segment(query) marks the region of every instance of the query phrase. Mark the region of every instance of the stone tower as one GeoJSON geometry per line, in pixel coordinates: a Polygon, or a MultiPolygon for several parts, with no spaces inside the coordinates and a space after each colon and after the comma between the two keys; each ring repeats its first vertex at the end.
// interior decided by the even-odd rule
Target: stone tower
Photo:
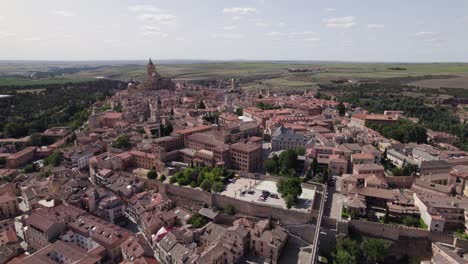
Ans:
{"type": "Polygon", "coordinates": [[[151,59],[150,57],[149,62],[147,66],[147,74],[148,78],[152,77],[153,75],[156,71],[155,65],[153,63],[151,59]]]}

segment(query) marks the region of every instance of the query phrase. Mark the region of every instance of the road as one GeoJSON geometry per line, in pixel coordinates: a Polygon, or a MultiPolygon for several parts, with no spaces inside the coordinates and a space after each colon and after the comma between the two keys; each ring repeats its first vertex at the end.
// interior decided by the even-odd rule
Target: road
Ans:
{"type": "Polygon", "coordinates": [[[340,193],[341,179],[342,178],[338,176],[334,176],[335,182],[336,182],[335,186],[329,186],[327,190],[328,190],[327,201],[326,199],[324,211],[324,216],[331,217],[329,218],[341,219],[341,213],[342,207],[347,198],[346,196],[340,193]]]}

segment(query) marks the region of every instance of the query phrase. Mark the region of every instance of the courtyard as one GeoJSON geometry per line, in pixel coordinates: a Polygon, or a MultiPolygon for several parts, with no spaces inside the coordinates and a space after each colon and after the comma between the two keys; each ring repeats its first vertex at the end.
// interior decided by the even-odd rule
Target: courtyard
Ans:
{"type": "MultiPolygon", "coordinates": [[[[258,180],[246,178],[235,178],[233,182],[229,183],[221,194],[226,196],[245,201],[257,203],[285,209],[287,208],[285,202],[281,197],[277,190],[276,183],[275,181],[267,180],[258,180]],[[264,199],[260,197],[264,191],[271,193],[270,195],[264,199]]],[[[305,211],[310,211],[315,195],[315,190],[313,189],[303,187],[302,192],[296,204],[290,209],[305,211]]]]}

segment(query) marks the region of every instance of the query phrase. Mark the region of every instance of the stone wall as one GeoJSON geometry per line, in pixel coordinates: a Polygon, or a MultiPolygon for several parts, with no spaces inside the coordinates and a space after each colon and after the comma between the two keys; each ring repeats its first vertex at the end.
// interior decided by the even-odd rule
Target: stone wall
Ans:
{"type": "Polygon", "coordinates": [[[312,224],[306,224],[302,225],[299,225],[285,226],[289,233],[295,236],[299,237],[310,244],[314,244],[314,239],[316,228],[316,226],[312,224]]]}
{"type": "Polygon", "coordinates": [[[463,250],[468,250],[468,240],[461,239],[457,237],[455,237],[454,241],[454,245],[455,247],[465,249],[463,250]]]}
{"type": "Polygon", "coordinates": [[[410,227],[402,226],[398,226],[386,224],[371,222],[359,220],[352,220],[348,222],[350,228],[361,233],[365,235],[388,239],[397,241],[405,237],[427,239],[432,242],[440,242],[450,244],[454,243],[454,236],[448,233],[434,232],[425,229],[410,227]]]}
{"type": "Polygon", "coordinates": [[[306,224],[316,220],[319,212],[314,210],[306,212],[294,210],[289,210],[277,207],[249,202],[217,194],[210,193],[195,189],[162,183],[150,180],[145,180],[148,186],[159,191],[161,193],[174,201],[178,205],[194,210],[198,210],[205,205],[212,207],[224,208],[230,205],[234,207],[236,213],[257,217],[266,218],[270,217],[274,219],[279,220],[281,224],[285,225],[306,224]]]}

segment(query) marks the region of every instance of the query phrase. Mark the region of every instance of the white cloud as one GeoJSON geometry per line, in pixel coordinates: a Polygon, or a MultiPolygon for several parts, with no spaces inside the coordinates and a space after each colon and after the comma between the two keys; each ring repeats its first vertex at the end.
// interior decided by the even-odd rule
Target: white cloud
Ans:
{"type": "Polygon", "coordinates": [[[326,27],[331,28],[346,29],[354,27],[356,24],[355,20],[356,20],[354,16],[347,16],[345,17],[340,17],[323,19],[323,23],[324,22],[326,27]]]}
{"type": "Polygon", "coordinates": [[[16,36],[16,34],[11,32],[5,31],[0,31],[0,39],[2,38],[6,38],[16,36]]]}
{"type": "Polygon", "coordinates": [[[256,8],[248,7],[235,7],[231,8],[224,8],[222,12],[226,14],[245,15],[252,15],[257,13],[257,9],[256,8]]]}
{"type": "Polygon", "coordinates": [[[333,12],[337,10],[334,8],[326,8],[325,11],[329,12],[333,12]]]}
{"type": "Polygon", "coordinates": [[[282,32],[274,31],[270,32],[269,32],[265,34],[268,37],[272,40],[277,41],[283,40],[285,36],[286,38],[287,36],[287,34],[282,32]]]}
{"type": "Polygon", "coordinates": [[[266,33],[266,36],[273,37],[277,37],[284,36],[285,34],[281,32],[275,31],[270,32],[266,33]]]}
{"type": "Polygon", "coordinates": [[[385,27],[383,24],[368,24],[367,27],[369,29],[381,29],[385,27]]]}
{"type": "Polygon", "coordinates": [[[65,10],[56,10],[52,12],[53,14],[65,17],[73,17],[77,15],[73,13],[73,12],[65,10]]]}
{"type": "Polygon", "coordinates": [[[311,42],[319,42],[320,40],[320,38],[315,37],[311,37],[309,38],[305,38],[304,41],[311,42]]]}
{"type": "Polygon", "coordinates": [[[428,45],[436,47],[440,47],[443,40],[439,37],[439,33],[431,31],[421,31],[416,33],[415,32],[414,36],[421,41],[428,45]]]}
{"type": "Polygon", "coordinates": [[[163,12],[163,10],[157,7],[150,5],[132,5],[134,6],[129,6],[128,9],[133,12],[163,12]]]}
{"type": "Polygon", "coordinates": [[[280,22],[277,24],[281,27],[284,27],[286,24],[284,22],[280,22]]]}
{"type": "Polygon", "coordinates": [[[259,21],[261,22],[256,22],[256,24],[255,25],[259,27],[266,27],[269,25],[267,23],[263,22],[259,21]]]}
{"type": "Polygon", "coordinates": [[[150,22],[154,22],[160,24],[171,24],[175,23],[177,17],[171,14],[153,14],[147,13],[145,14],[139,15],[138,18],[140,20],[150,22]]]}
{"type": "Polygon", "coordinates": [[[319,35],[315,32],[311,31],[303,31],[301,32],[291,32],[290,35],[292,37],[307,37],[315,36],[319,35]]]}
{"type": "Polygon", "coordinates": [[[0,21],[5,19],[4,16],[0,16],[0,21]]]}
{"type": "Polygon", "coordinates": [[[37,37],[28,37],[23,39],[26,41],[38,41],[43,40],[41,38],[37,37]]]}
{"type": "Polygon", "coordinates": [[[234,40],[243,39],[244,37],[244,35],[239,33],[222,33],[218,34],[213,34],[212,37],[216,39],[221,39],[234,40]]]}
{"type": "Polygon", "coordinates": [[[231,18],[233,19],[232,20],[236,21],[241,20],[241,17],[239,16],[235,16],[231,18]]]}
{"type": "Polygon", "coordinates": [[[415,32],[415,36],[419,38],[426,38],[436,36],[437,34],[436,32],[428,31],[421,31],[416,33],[415,32]]]}
{"type": "Polygon", "coordinates": [[[145,36],[155,36],[164,38],[168,37],[168,34],[161,32],[161,30],[159,27],[151,26],[144,26],[142,29],[142,35],[145,36]]]}
{"type": "Polygon", "coordinates": [[[233,30],[237,28],[237,26],[233,25],[229,26],[226,26],[222,27],[222,29],[228,31],[233,30]]]}

